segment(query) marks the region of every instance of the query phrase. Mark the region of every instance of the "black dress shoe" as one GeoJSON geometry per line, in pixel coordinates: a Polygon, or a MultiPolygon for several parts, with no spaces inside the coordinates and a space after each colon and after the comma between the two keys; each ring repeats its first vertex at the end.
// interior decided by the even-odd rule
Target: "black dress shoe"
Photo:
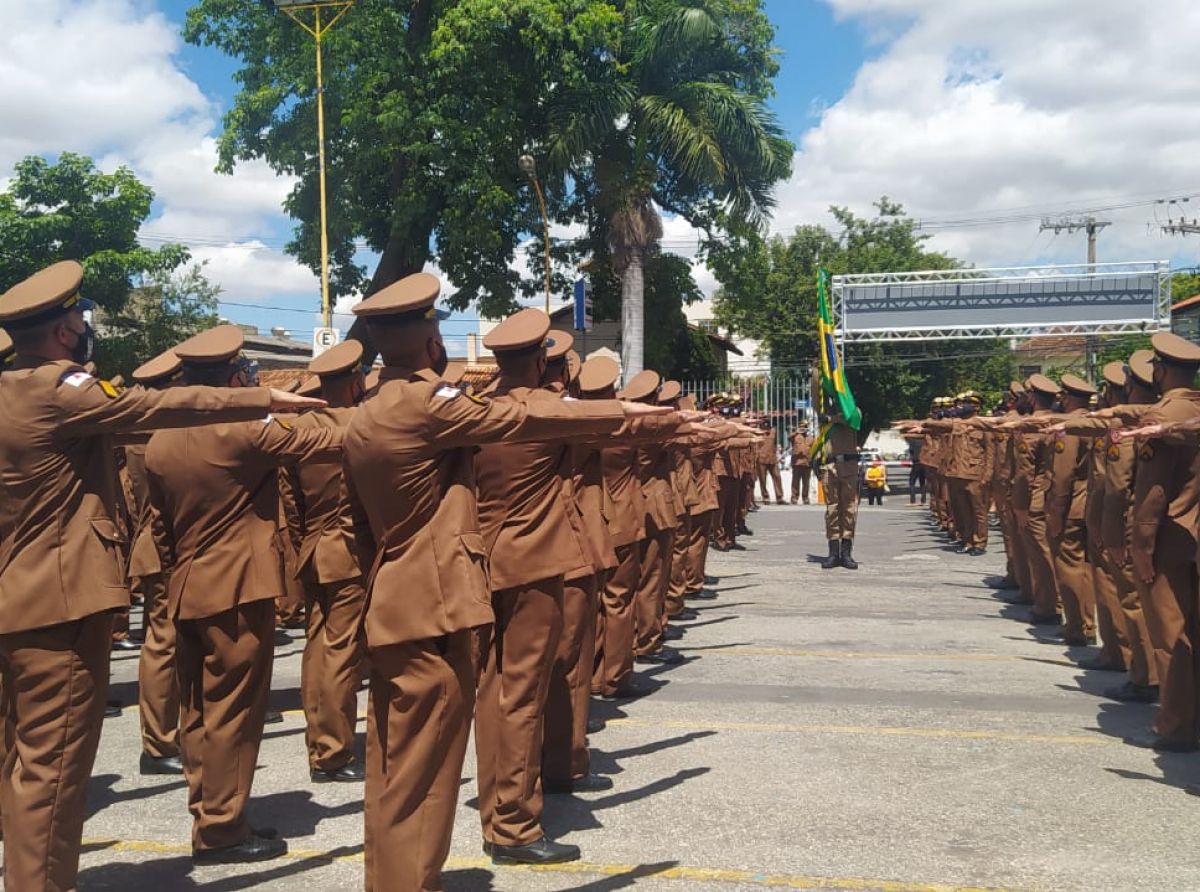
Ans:
{"type": "Polygon", "coordinates": [[[1062,639],[1063,643],[1070,647],[1083,647],[1097,644],[1098,640],[1095,636],[1081,635],[1067,635],[1063,634],[1062,639]]]}
{"type": "Polygon", "coordinates": [[[638,684],[633,682],[629,682],[614,693],[610,694],[600,694],[599,699],[610,702],[623,700],[636,699],[652,694],[655,690],[655,688],[638,684]]]}
{"type": "Polygon", "coordinates": [[[563,782],[542,780],[544,791],[549,794],[565,794],[609,791],[614,787],[613,780],[607,776],[590,773],[582,777],[563,782]]]}
{"type": "Polygon", "coordinates": [[[684,632],[680,628],[668,625],[664,629],[662,635],[662,640],[669,641],[681,640],[684,636],[684,632]]]}
{"type": "Polygon", "coordinates": [[[588,734],[600,733],[605,727],[605,722],[599,718],[593,717],[588,719],[586,730],[588,734]]]}
{"type": "Polygon", "coordinates": [[[694,600],[713,600],[718,597],[718,593],[714,591],[706,589],[701,589],[684,595],[685,599],[694,600]]]}
{"type": "Polygon", "coordinates": [[[668,617],[673,621],[692,621],[700,618],[699,612],[692,608],[684,607],[681,611],[668,617]]]}
{"type": "Polygon", "coordinates": [[[746,546],[736,542],[734,542],[728,546],[727,550],[734,551],[743,551],[747,550],[746,546]]]}
{"type": "Polygon", "coordinates": [[[273,724],[282,723],[284,720],[282,713],[277,710],[269,709],[266,714],[264,720],[264,724],[273,724]]]}
{"type": "Polygon", "coordinates": [[[139,773],[144,776],[155,775],[183,775],[184,773],[180,755],[176,755],[161,757],[154,757],[143,751],[139,759],[139,773]]]}
{"type": "Polygon", "coordinates": [[[1091,671],[1124,672],[1127,670],[1125,666],[1112,663],[1105,655],[1099,655],[1079,660],[1077,664],[1080,669],[1091,671]]]}
{"type": "Polygon", "coordinates": [[[123,713],[123,708],[119,702],[111,701],[106,703],[104,714],[104,718],[113,718],[120,717],[123,713]]]}
{"type": "Polygon", "coordinates": [[[1149,704],[1157,702],[1159,698],[1159,689],[1157,685],[1142,685],[1127,681],[1120,686],[1104,689],[1103,694],[1105,698],[1120,702],[1144,703],[1149,704]]]}
{"type": "Polygon", "coordinates": [[[977,547],[974,547],[967,550],[966,553],[968,556],[977,557],[982,556],[986,554],[986,549],[977,547]]]}
{"type": "Polygon", "coordinates": [[[555,842],[543,837],[537,841],[528,845],[516,846],[493,844],[491,853],[494,864],[549,864],[562,863],[579,860],[581,854],[579,847],[555,842]]]}
{"type": "Polygon", "coordinates": [[[353,759],[341,767],[330,769],[310,769],[310,780],[314,783],[353,782],[361,782],[365,780],[365,766],[359,759],[353,759]]]}
{"type": "Polygon", "coordinates": [[[720,581],[720,578],[705,574],[703,581],[705,585],[714,585],[720,581]]]}
{"type": "Polygon", "coordinates": [[[131,638],[125,638],[112,641],[111,648],[113,651],[132,652],[140,651],[141,643],[131,638]]]}
{"type": "Polygon", "coordinates": [[[274,632],[274,647],[280,647],[287,646],[292,643],[292,638],[283,629],[277,628],[274,632]]]}
{"type": "Polygon", "coordinates": [[[644,664],[671,665],[681,664],[684,660],[683,656],[675,649],[664,645],[658,651],[648,654],[635,656],[636,662],[644,664]]]}
{"type": "Polygon", "coordinates": [[[1152,734],[1136,735],[1124,738],[1125,742],[1133,746],[1149,749],[1159,752],[1182,753],[1191,753],[1200,748],[1195,740],[1165,737],[1152,734]]]}
{"type": "Polygon", "coordinates": [[[738,527],[737,531],[739,535],[752,536],[754,535],[752,531],[746,526],[743,525],[738,527]]]}
{"type": "Polygon", "coordinates": [[[212,849],[193,850],[192,859],[195,864],[224,864],[247,863],[269,860],[285,855],[289,848],[284,840],[263,837],[253,834],[244,841],[236,845],[212,849]]]}

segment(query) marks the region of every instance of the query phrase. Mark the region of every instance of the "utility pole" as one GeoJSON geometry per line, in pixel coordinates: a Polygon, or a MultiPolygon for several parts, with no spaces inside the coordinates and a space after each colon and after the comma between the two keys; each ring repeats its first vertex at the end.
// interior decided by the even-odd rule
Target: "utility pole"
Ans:
{"type": "Polygon", "coordinates": [[[1081,230],[1086,232],[1088,239],[1088,254],[1087,258],[1089,273],[1093,273],[1096,260],[1096,236],[1100,230],[1111,225],[1111,221],[1098,221],[1093,217],[1089,216],[1082,218],[1063,218],[1053,221],[1048,218],[1042,220],[1039,231],[1053,230],[1056,235],[1062,232],[1074,233],[1081,230]]]}
{"type": "Polygon", "coordinates": [[[1161,228],[1164,233],[1170,235],[1200,235],[1200,225],[1196,221],[1188,222],[1181,220],[1178,222],[1173,222],[1162,226],[1161,228]]]}

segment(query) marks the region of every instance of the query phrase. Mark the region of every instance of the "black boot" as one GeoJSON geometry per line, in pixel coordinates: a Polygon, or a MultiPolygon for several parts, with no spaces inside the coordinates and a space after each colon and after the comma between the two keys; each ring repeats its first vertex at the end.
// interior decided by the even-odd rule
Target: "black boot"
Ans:
{"type": "Polygon", "coordinates": [[[852,556],[852,550],[853,540],[848,539],[844,539],[841,544],[841,566],[848,570],[857,570],[859,566],[852,556]]]}
{"type": "Polygon", "coordinates": [[[841,540],[829,540],[829,554],[827,558],[822,561],[820,565],[822,569],[832,569],[840,565],[841,559],[841,540]]]}

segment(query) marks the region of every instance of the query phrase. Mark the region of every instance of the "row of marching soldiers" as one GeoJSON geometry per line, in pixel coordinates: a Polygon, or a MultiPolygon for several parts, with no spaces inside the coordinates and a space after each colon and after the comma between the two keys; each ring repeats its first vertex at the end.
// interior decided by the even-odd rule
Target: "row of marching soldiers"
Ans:
{"type": "Polygon", "coordinates": [[[0,776],[6,889],[72,889],[76,883],[86,792],[105,708],[113,618],[129,605],[127,541],[134,539],[132,571],[145,595],[149,651],[168,658],[178,700],[157,709],[163,737],[177,729],[179,767],[169,749],[143,752],[143,772],[182,770],[188,784],[196,864],[254,862],[284,855],[288,846],[272,829],[250,827],[246,811],[268,710],[277,600],[284,586],[279,532],[287,522],[310,618],[301,681],[311,781],[363,781],[367,889],[441,890],[468,737],[474,720],[483,847],[497,863],[550,863],[579,858],[579,848],[549,840],[542,831],[543,793],[607,790],[613,782],[589,771],[589,697],[627,698],[649,693],[633,676],[634,663],[671,664],[682,658],[663,641],[683,633],[668,622],[697,616],[684,599],[717,597],[704,583],[708,540],[729,548],[744,520],[736,487],[761,450],[762,432],[738,420],[732,405],[699,412],[677,384],[646,370],[619,387],[617,363],[600,356],[581,364],[567,333],[551,331],[546,314],[524,309],[484,338],[500,370],[488,392],[477,394],[452,380],[440,331],[439,281],[426,273],[407,277],[354,307],[385,364],[368,389],[358,342],[342,344],[312,361],[320,399],[259,387],[236,326],[220,326],[189,339],[137,370],[131,388],[118,388],[89,371],[92,339],[79,264],[65,261],[0,295],[0,323],[14,342],[0,381],[0,651],[8,750],[0,776]],[[122,446],[135,493],[132,529],[124,535],[115,453],[122,446]],[[353,733],[365,662],[369,691],[366,757],[354,753],[353,733]]]}
{"type": "Polygon", "coordinates": [[[928,420],[902,425],[926,472],[933,522],[966,553],[977,555],[987,550],[989,506],[996,509],[1007,557],[1007,575],[996,587],[1017,590],[1019,603],[1029,605],[1032,624],[1058,626],[1053,636],[1070,647],[1081,668],[1124,675],[1124,681],[1106,688],[1103,695],[1115,701],[1159,704],[1151,728],[1125,739],[1132,744],[1166,752],[1195,752],[1200,738],[1200,601],[1197,579],[1197,550],[1200,539],[1200,396],[1194,385],[1200,366],[1200,346],[1165,331],[1152,335],[1150,347],[1104,367],[1099,389],[1076,375],[1063,374],[1057,383],[1041,373],[1012,384],[1004,401],[989,418],[979,415],[981,399],[973,392],[935,406],[928,420]]]}

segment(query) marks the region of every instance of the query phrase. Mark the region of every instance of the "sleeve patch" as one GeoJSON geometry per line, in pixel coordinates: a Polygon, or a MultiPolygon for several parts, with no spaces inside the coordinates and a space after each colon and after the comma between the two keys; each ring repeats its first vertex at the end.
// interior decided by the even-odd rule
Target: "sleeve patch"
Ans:
{"type": "Polygon", "coordinates": [[[116,399],[119,395],[117,387],[107,380],[100,379],[98,383],[105,394],[111,399],[116,399]]]}
{"type": "Polygon", "coordinates": [[[438,388],[434,395],[437,397],[445,399],[453,399],[462,396],[462,392],[456,388],[448,386],[443,386],[438,388]]]}
{"type": "Polygon", "coordinates": [[[66,384],[78,388],[82,386],[93,379],[94,377],[85,372],[80,371],[66,375],[60,380],[60,384],[66,384]]]}
{"type": "Polygon", "coordinates": [[[274,416],[271,414],[267,414],[262,420],[261,418],[261,424],[268,425],[274,420],[274,416]]]}

